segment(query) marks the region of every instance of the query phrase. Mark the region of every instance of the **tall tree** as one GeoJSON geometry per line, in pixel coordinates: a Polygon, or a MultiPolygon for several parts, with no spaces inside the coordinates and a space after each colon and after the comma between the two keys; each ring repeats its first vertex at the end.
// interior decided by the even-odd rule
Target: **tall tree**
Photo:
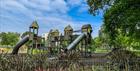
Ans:
{"type": "Polygon", "coordinates": [[[139,40],[140,40],[140,13],[139,14],[140,10],[140,0],[89,0],[87,1],[89,6],[90,7],[89,12],[94,15],[98,15],[96,14],[101,10],[105,10],[104,15],[104,25],[103,25],[107,34],[108,34],[112,42],[112,44],[114,44],[119,43],[115,41],[119,38],[116,38],[121,34],[123,35],[121,36],[126,36],[132,39],[137,40],[137,42],[140,42],[139,40]]]}

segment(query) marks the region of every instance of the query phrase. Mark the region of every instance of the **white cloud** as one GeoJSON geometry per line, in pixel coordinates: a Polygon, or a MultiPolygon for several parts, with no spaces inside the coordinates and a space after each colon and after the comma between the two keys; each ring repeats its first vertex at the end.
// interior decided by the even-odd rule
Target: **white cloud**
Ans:
{"type": "Polygon", "coordinates": [[[98,36],[97,32],[98,34],[98,29],[101,29],[99,27],[102,25],[98,25],[101,23],[102,23],[102,22],[91,24],[91,22],[84,22],[74,21],[70,19],[69,20],[67,19],[55,17],[46,17],[48,18],[44,17],[41,17],[37,19],[38,22],[40,26],[40,30],[39,28],[40,32],[41,33],[45,33],[50,31],[50,29],[58,29],[63,35],[64,31],[64,28],[68,25],[70,24],[74,30],[80,30],[83,25],[88,24],[90,23],[92,27],[93,31],[92,36],[94,37],[98,36]]]}
{"type": "Polygon", "coordinates": [[[45,32],[49,32],[50,29],[59,29],[62,33],[64,29],[67,25],[71,24],[70,25],[74,28],[72,29],[77,30],[81,29],[81,26],[88,23],[89,22],[80,22],[74,21],[70,19],[69,20],[67,19],[54,17],[50,17],[44,18],[45,17],[41,17],[37,19],[39,23],[39,25],[44,25],[39,27],[41,27],[40,30],[42,30],[43,34],[45,32]],[[48,29],[49,29],[49,30],[48,31],[48,29]]]}
{"type": "Polygon", "coordinates": [[[89,7],[86,3],[82,3],[80,6],[80,7],[78,11],[80,13],[84,12],[88,12],[89,7]]]}
{"type": "Polygon", "coordinates": [[[68,8],[65,1],[63,0],[40,0],[42,1],[38,0],[22,0],[18,1],[22,4],[25,4],[23,5],[31,9],[39,10],[43,11],[57,13],[55,12],[63,13],[67,13],[68,9],[68,8]]]}
{"type": "Polygon", "coordinates": [[[0,6],[0,10],[3,10],[15,12],[18,13],[16,12],[26,15],[28,15],[28,17],[33,18],[40,16],[44,16],[43,13],[43,12],[47,14],[48,13],[53,15],[54,14],[66,14],[69,9],[67,6],[65,1],[63,0],[40,0],[42,1],[34,0],[0,0],[1,5],[0,6]]]}
{"type": "MultiPolygon", "coordinates": [[[[83,12],[87,10],[87,5],[85,4],[85,0],[67,0],[67,2],[64,0],[0,0],[0,24],[4,22],[6,25],[10,24],[10,26],[8,26],[7,31],[8,31],[12,28],[13,28],[12,31],[17,31],[18,28],[22,30],[18,30],[19,32],[23,32],[28,30],[28,26],[32,23],[33,20],[37,19],[38,23],[39,21],[40,29],[40,33],[44,33],[49,31],[49,29],[56,28],[61,30],[62,32],[64,28],[64,27],[68,25],[68,24],[72,25],[72,26],[75,30],[80,29],[83,24],[86,24],[90,22],[85,22],[73,20],[71,16],[68,15],[68,11],[72,8],[71,7],[79,6],[79,12],[83,12]],[[15,25],[13,27],[11,24],[11,23],[15,25]],[[10,21],[7,21],[8,20],[10,21]]],[[[1,28],[1,24],[0,26],[1,28]]]]}
{"type": "Polygon", "coordinates": [[[88,6],[86,1],[88,0],[67,0],[67,4],[72,8],[78,7],[77,8],[79,13],[86,12],[88,11],[88,6]]]}
{"type": "MultiPolygon", "coordinates": [[[[16,15],[13,15],[14,16],[18,16],[19,13],[21,15],[27,16],[31,18],[35,17],[34,16],[30,10],[23,5],[18,2],[19,1],[13,0],[1,0],[0,3],[1,3],[0,8],[1,11],[5,11],[4,12],[0,12],[1,15],[8,15],[8,14],[12,15],[14,13],[14,14],[18,14],[16,15]]],[[[10,17],[10,16],[9,15],[9,17],[10,17]]],[[[11,17],[12,17],[13,16],[11,16],[11,17]]]]}

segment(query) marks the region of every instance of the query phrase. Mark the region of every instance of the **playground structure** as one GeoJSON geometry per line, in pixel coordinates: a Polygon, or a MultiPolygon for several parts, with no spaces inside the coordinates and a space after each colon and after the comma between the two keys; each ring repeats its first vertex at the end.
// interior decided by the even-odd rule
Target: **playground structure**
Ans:
{"type": "MultiPolygon", "coordinates": [[[[121,71],[125,69],[130,69],[130,70],[136,67],[135,65],[138,65],[136,63],[139,63],[137,61],[139,61],[139,58],[137,56],[136,57],[134,53],[131,53],[130,51],[124,50],[119,48],[115,48],[110,52],[109,53],[91,53],[91,56],[89,57],[90,49],[91,49],[91,39],[92,28],[90,24],[83,25],[82,28],[80,30],[73,30],[72,27],[69,25],[64,29],[64,35],[60,34],[60,32],[57,29],[53,30],[51,29],[48,35],[48,39],[46,41],[44,41],[44,38],[38,36],[38,29],[39,29],[39,27],[36,21],[33,22],[32,25],[29,27],[29,35],[25,36],[23,39],[19,41],[17,44],[15,45],[14,49],[13,49],[12,54],[17,54],[20,47],[26,43],[29,42],[28,53],[32,53],[32,50],[34,50],[34,49],[42,50],[42,49],[48,52],[47,54],[43,54],[43,55],[37,55],[37,57],[35,57],[35,58],[39,58],[39,60],[37,60],[36,59],[32,61],[32,59],[28,61],[31,61],[31,65],[33,62],[34,61],[34,63],[37,63],[37,61],[40,61],[39,63],[41,63],[41,65],[45,65],[45,64],[42,64],[42,63],[46,63],[49,64],[48,68],[56,68],[57,66],[58,68],[62,66],[66,67],[66,68],[69,67],[69,65],[71,65],[72,63],[75,63],[78,64],[78,66],[98,66],[99,64],[102,64],[100,66],[105,65],[105,68],[107,68],[107,71],[109,70],[111,70],[113,69],[116,70],[116,67],[114,68],[114,66],[117,66],[117,69],[121,71]],[[45,62],[46,59],[44,59],[44,57],[47,57],[47,60],[48,62],[45,62]],[[78,35],[78,34],[75,33],[80,32],[81,34],[78,35]],[[127,64],[123,63],[128,60],[127,64]],[[81,57],[77,56],[76,55],[79,55],[79,52],[81,57]],[[125,67],[125,66],[130,66],[131,68],[128,67],[125,67]],[[40,61],[40,59],[45,61],[40,61]],[[133,62],[134,59],[136,62],[133,62]],[[48,55],[50,55],[49,57],[48,55]],[[124,67],[123,69],[122,67],[124,67]]],[[[17,60],[21,58],[16,59],[20,65],[24,65],[24,64],[20,64],[20,62],[19,62],[20,60],[17,60]]],[[[137,71],[139,71],[139,66],[137,66],[138,68],[137,68],[137,71]]],[[[15,63],[15,60],[10,62],[14,62],[15,63]]],[[[21,62],[21,63],[26,62],[26,61],[21,62]]],[[[32,56],[35,56],[35,55],[32,55],[32,56]]],[[[18,55],[16,57],[18,57],[18,55]]],[[[103,68],[102,70],[104,70],[103,68]]],[[[34,57],[33,58],[34,59],[34,57]]]]}
{"type": "Polygon", "coordinates": [[[12,54],[17,54],[20,47],[26,43],[27,42],[29,42],[28,51],[26,52],[31,53],[32,53],[32,50],[36,48],[42,50],[47,50],[49,54],[54,55],[60,54],[62,52],[66,52],[64,53],[71,52],[80,52],[81,54],[86,56],[87,53],[91,53],[90,52],[91,46],[90,48],[91,42],[91,38],[92,28],[90,24],[83,25],[81,29],[79,30],[73,30],[73,28],[69,25],[65,27],[64,31],[64,35],[60,34],[59,30],[55,29],[51,29],[49,33],[47,38],[49,39],[47,40],[46,40],[43,38],[39,36],[38,35],[39,24],[38,26],[37,21],[34,21],[29,28],[29,35],[26,36],[16,44],[12,52],[12,54]],[[76,34],[77,32],[82,34],[79,34],[81,35],[76,34]]]}
{"type": "Polygon", "coordinates": [[[28,49],[27,53],[31,54],[33,49],[38,48],[36,49],[40,49],[43,48],[41,49],[45,48],[45,39],[40,36],[38,36],[38,31],[39,27],[37,23],[37,21],[32,21],[34,22],[30,25],[29,30],[29,34],[27,35],[22,39],[15,45],[13,50],[12,53],[13,54],[17,54],[20,47],[26,43],[28,42],[29,43],[28,48],[28,49]]]}

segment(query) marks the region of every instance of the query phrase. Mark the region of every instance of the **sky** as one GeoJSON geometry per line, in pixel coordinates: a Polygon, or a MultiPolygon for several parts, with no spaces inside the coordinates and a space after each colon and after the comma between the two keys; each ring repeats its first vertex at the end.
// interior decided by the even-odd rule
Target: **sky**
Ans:
{"type": "Polygon", "coordinates": [[[63,32],[64,28],[68,25],[70,25],[72,26],[74,30],[78,30],[82,28],[80,27],[85,24],[90,24],[92,25],[93,31],[92,36],[94,37],[98,36],[98,31],[103,22],[103,19],[102,21],[103,15],[101,14],[96,15],[98,16],[94,16],[90,14],[89,14],[88,10],[89,8],[86,2],[86,0],[0,0],[0,32],[15,32],[22,33],[26,31],[28,31],[29,27],[34,20],[35,20],[38,22],[39,26],[39,33],[40,35],[44,33],[46,33],[50,31],[50,29],[59,29],[60,32],[63,32]]]}

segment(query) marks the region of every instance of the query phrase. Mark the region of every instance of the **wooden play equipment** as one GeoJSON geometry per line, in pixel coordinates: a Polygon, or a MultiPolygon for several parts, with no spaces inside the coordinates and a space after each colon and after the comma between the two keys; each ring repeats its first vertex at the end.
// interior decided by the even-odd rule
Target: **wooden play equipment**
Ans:
{"type": "Polygon", "coordinates": [[[54,55],[56,55],[62,52],[67,52],[65,53],[74,52],[80,52],[82,55],[87,56],[87,53],[91,53],[90,52],[91,38],[92,28],[90,24],[83,25],[81,29],[79,30],[73,30],[73,28],[69,25],[65,27],[64,32],[64,36],[61,32],[61,35],[58,29],[51,29],[48,35],[48,39],[46,42],[45,39],[39,36],[38,37],[38,32],[39,26],[37,22],[38,21],[32,21],[34,22],[30,25],[29,30],[29,35],[25,36],[22,40],[20,40],[14,48],[12,52],[12,54],[17,54],[20,47],[26,43],[26,42],[30,42],[30,45],[28,46],[28,50],[27,52],[31,54],[34,48],[35,49],[43,49],[47,50],[49,54],[54,55]],[[81,34],[76,34],[78,31],[78,33],[80,32],[81,34]],[[47,44],[47,45],[44,44],[48,43],[47,44]]]}
{"type": "Polygon", "coordinates": [[[27,35],[16,44],[13,49],[12,54],[17,54],[20,47],[26,43],[29,42],[30,43],[28,47],[27,53],[32,54],[33,49],[37,48],[35,49],[41,49],[45,47],[45,43],[44,45],[45,41],[44,38],[43,38],[39,36],[38,35],[38,31],[39,27],[37,23],[37,21],[32,21],[34,22],[30,25],[29,30],[29,34],[27,35]]]}

